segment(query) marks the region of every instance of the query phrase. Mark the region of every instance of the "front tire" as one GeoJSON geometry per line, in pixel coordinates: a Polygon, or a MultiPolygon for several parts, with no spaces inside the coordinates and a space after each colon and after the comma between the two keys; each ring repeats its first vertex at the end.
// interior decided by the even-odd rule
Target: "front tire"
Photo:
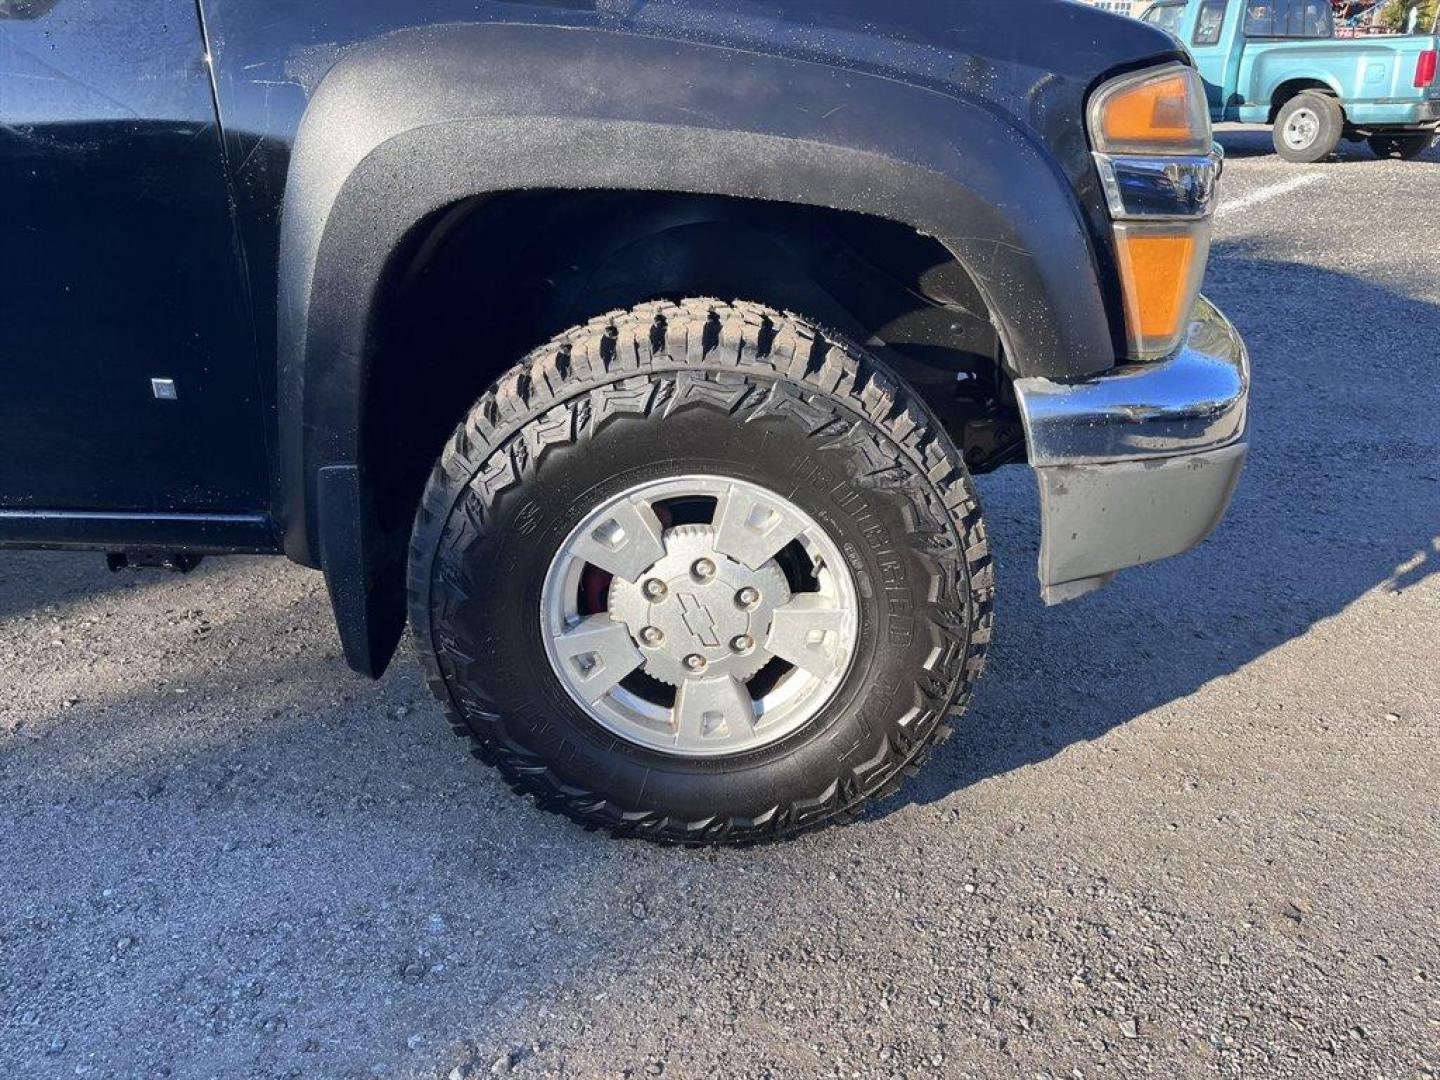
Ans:
{"type": "Polygon", "coordinates": [[[1372,150],[1378,158],[1384,159],[1413,160],[1427,152],[1436,141],[1436,133],[1432,131],[1421,131],[1417,132],[1378,132],[1371,135],[1367,140],[1372,150]]]}
{"type": "Polygon", "coordinates": [[[479,401],[449,443],[427,486],[413,533],[410,578],[411,621],[430,684],[456,726],[518,791],[587,825],[673,843],[743,842],[780,837],[851,815],[918,767],[978,678],[992,625],[993,574],[979,506],[958,452],[924,407],[877,360],[791,316],[750,304],[687,301],[641,305],[567,332],[531,355],[479,401]]]}
{"type": "Polygon", "coordinates": [[[1317,163],[1335,152],[1344,133],[1345,120],[1342,108],[1333,96],[1313,91],[1307,91],[1296,95],[1284,104],[1278,112],[1272,133],[1275,150],[1285,160],[1296,163],[1317,163]]]}

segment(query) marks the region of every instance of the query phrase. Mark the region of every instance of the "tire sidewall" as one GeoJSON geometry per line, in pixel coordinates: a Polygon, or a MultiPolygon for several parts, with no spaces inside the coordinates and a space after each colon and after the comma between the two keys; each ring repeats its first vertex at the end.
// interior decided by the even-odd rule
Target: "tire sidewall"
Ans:
{"type": "MultiPolygon", "coordinates": [[[[956,688],[930,672],[950,670],[943,660],[967,652],[969,586],[958,533],[938,492],[909,457],[873,423],[806,385],[693,370],[662,370],[610,383],[617,394],[647,393],[681,403],[696,386],[744,391],[734,408],[719,395],[693,395],[693,404],[613,416],[583,437],[522,461],[520,481],[483,507],[468,477],[432,549],[432,566],[431,637],[440,674],[462,714],[484,714],[486,739],[502,738],[510,755],[542,759],[564,786],[631,809],[682,819],[758,818],[798,798],[833,803],[836,786],[869,787],[871,768],[890,761],[890,740],[913,741],[939,721],[956,688]],[[540,591],[552,558],[579,520],[600,502],[646,481],[707,472],[756,483],[794,502],[827,531],[843,553],[857,585],[861,628],[851,668],[833,698],[809,723],[777,742],[732,757],[694,758],[666,755],[623,740],[601,726],[572,700],[549,665],[541,636],[540,591]],[[845,416],[840,435],[811,435],[816,410],[845,416]],[[874,475],[878,454],[890,467],[874,475]]],[[[549,411],[593,409],[600,386],[549,411]]],[[[513,458],[524,434],[511,437],[490,455],[513,458]]]]}
{"type": "Polygon", "coordinates": [[[1336,151],[1344,132],[1343,114],[1334,99],[1326,95],[1305,91],[1295,96],[1280,109],[1275,121],[1273,141],[1278,154],[1287,161],[1309,164],[1317,163],[1336,151]],[[1308,109],[1318,117],[1319,125],[1315,140],[1306,147],[1299,149],[1291,148],[1284,138],[1285,127],[1293,114],[1302,109],[1308,109]]]}

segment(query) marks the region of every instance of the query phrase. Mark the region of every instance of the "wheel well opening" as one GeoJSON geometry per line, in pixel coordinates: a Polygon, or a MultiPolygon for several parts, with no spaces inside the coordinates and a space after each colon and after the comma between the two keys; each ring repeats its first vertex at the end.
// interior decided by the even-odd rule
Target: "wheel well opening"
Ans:
{"type": "Polygon", "coordinates": [[[800,313],[865,345],[888,361],[934,409],[977,471],[1023,456],[1023,438],[999,340],[975,282],[938,241],[897,223],[854,213],[734,198],[619,191],[529,191],[472,198],[445,208],[418,224],[391,258],[372,311],[361,415],[360,460],[377,525],[398,539],[406,534],[426,478],[449,435],[482,392],[531,350],[571,325],[648,300],[703,296],[751,300],[800,313]]]}
{"type": "Polygon", "coordinates": [[[1279,85],[1272,96],[1269,118],[1269,122],[1273,124],[1277,118],[1280,111],[1288,102],[1303,92],[1314,91],[1333,97],[1337,96],[1333,88],[1319,79],[1293,79],[1279,85]]]}

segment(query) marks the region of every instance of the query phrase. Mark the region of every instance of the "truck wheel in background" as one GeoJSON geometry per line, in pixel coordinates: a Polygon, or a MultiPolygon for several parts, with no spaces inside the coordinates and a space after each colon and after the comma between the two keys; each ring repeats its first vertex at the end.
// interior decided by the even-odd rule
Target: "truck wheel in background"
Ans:
{"type": "Polygon", "coordinates": [[[1305,91],[1288,100],[1278,111],[1273,130],[1273,140],[1277,153],[1286,160],[1297,163],[1313,163],[1323,160],[1336,150],[1344,131],[1344,114],[1337,100],[1332,96],[1314,91],[1305,91]]]}
{"type": "Polygon", "coordinates": [[[1413,160],[1429,150],[1436,140],[1436,133],[1432,131],[1420,131],[1418,132],[1378,132],[1369,136],[1368,143],[1378,158],[1386,159],[1413,160]]]}
{"type": "Polygon", "coordinates": [[[981,669],[992,622],[993,578],[981,511],[960,455],[925,406],[872,356],[787,314],[747,303],[689,300],[613,313],[561,335],[529,356],[477,403],[442,453],[417,513],[410,558],[410,616],[429,682],[456,727],[516,790],[587,825],[670,842],[717,843],[771,839],[851,815],[916,769],[965,703],[981,669]]]}

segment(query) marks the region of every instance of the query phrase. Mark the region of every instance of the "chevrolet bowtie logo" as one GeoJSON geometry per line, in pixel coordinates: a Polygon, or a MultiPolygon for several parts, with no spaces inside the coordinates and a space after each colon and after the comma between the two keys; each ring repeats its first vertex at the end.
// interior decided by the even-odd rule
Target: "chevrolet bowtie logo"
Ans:
{"type": "Polygon", "coordinates": [[[698,598],[695,594],[679,593],[678,597],[681,607],[683,620],[687,628],[700,643],[707,647],[717,647],[720,643],[715,621],[709,610],[698,598]]]}

